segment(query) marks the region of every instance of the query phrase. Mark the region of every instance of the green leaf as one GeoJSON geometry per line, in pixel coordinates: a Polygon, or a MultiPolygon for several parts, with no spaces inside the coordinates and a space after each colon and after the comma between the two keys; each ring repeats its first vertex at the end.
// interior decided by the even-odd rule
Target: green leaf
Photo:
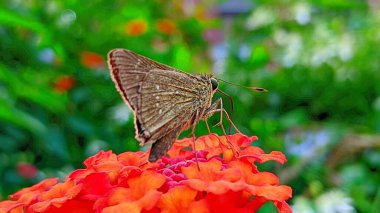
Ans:
{"type": "Polygon", "coordinates": [[[48,29],[38,20],[33,20],[33,17],[25,17],[18,14],[14,11],[4,10],[5,9],[0,9],[0,24],[12,27],[21,27],[29,29],[38,33],[43,36],[46,41],[51,41],[49,33],[46,29],[48,29]]]}
{"type": "Polygon", "coordinates": [[[49,154],[50,154],[66,161],[69,160],[69,153],[66,144],[65,136],[63,135],[64,133],[57,127],[50,127],[49,129],[44,136],[44,140],[45,142],[44,144],[48,150],[49,154]]]}
{"type": "Polygon", "coordinates": [[[15,106],[11,106],[9,103],[2,99],[0,99],[0,119],[6,122],[8,122],[25,129],[37,135],[39,135],[45,132],[46,130],[46,126],[41,122],[40,121],[29,114],[16,108],[15,106]]]}
{"type": "Polygon", "coordinates": [[[67,98],[64,94],[55,93],[50,85],[49,87],[49,82],[45,82],[40,80],[38,75],[27,75],[29,74],[21,75],[22,72],[28,73],[27,72],[33,73],[37,72],[34,70],[26,69],[22,71],[12,71],[6,67],[0,65],[0,81],[3,81],[8,87],[9,91],[12,92],[15,99],[21,98],[25,100],[30,101],[39,105],[45,108],[50,111],[58,113],[64,111],[66,106],[67,98]]]}

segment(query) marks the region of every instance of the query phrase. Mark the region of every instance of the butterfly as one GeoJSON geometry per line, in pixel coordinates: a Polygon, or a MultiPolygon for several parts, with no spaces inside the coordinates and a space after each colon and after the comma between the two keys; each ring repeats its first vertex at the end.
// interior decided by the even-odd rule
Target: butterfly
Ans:
{"type": "Polygon", "coordinates": [[[130,108],[134,114],[134,124],[136,132],[135,138],[139,141],[141,146],[148,144],[152,144],[148,160],[153,163],[166,154],[182,131],[192,127],[194,134],[195,126],[201,119],[205,119],[216,112],[224,111],[220,98],[212,104],[212,98],[218,87],[218,80],[210,75],[196,74],[190,74],[160,63],[126,49],[114,49],[109,52],[108,57],[108,63],[111,76],[119,93],[130,108]]]}

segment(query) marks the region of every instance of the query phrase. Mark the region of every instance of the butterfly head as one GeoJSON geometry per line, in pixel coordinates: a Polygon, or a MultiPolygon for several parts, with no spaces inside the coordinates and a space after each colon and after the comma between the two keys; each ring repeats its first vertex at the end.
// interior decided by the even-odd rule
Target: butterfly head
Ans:
{"type": "Polygon", "coordinates": [[[218,80],[215,78],[211,77],[210,80],[213,92],[214,91],[218,89],[218,80]]]}

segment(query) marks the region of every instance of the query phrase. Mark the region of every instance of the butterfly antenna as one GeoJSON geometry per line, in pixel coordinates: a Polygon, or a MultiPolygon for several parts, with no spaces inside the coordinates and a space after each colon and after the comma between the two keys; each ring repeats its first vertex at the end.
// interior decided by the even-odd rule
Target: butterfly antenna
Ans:
{"type": "Polygon", "coordinates": [[[252,87],[244,86],[237,84],[226,81],[222,79],[218,79],[216,80],[221,81],[229,84],[232,85],[243,88],[254,91],[265,92],[269,92],[268,90],[263,88],[257,87],[252,87]]]}

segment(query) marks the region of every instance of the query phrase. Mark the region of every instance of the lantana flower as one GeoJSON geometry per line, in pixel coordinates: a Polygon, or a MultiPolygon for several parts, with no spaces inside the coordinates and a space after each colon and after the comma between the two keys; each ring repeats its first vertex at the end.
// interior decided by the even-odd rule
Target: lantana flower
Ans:
{"type": "Polygon", "coordinates": [[[105,66],[105,63],[103,57],[99,54],[94,52],[86,51],[82,51],[80,55],[81,60],[81,64],[86,67],[96,69],[101,68],[105,66]]]}
{"type": "Polygon", "coordinates": [[[169,213],[182,212],[254,212],[267,202],[272,202],[281,213],[292,212],[286,201],[292,196],[292,189],[288,186],[280,185],[278,177],[272,173],[259,171],[256,164],[268,161],[276,161],[282,164],[286,162],[285,156],[280,152],[274,151],[268,154],[258,147],[250,146],[258,137],[250,137],[240,134],[221,136],[211,134],[199,138],[194,142],[191,137],[176,141],[167,156],[153,163],[148,162],[148,155],[143,152],[127,152],[117,155],[110,151],[102,151],[84,161],[85,168],[77,170],[68,175],[64,181],[60,182],[56,178],[46,179],[35,185],[21,190],[10,196],[9,200],[0,202],[0,213],[9,212],[128,212],[136,213],[141,212],[165,212],[169,213]]]}
{"type": "Polygon", "coordinates": [[[67,75],[60,75],[54,82],[54,83],[53,87],[55,91],[62,93],[66,92],[70,90],[74,87],[75,83],[75,78],[74,80],[73,76],[67,75]]]}
{"type": "Polygon", "coordinates": [[[38,169],[32,164],[24,162],[21,162],[17,164],[17,171],[20,176],[26,179],[32,179],[36,177],[38,173],[38,169]]]}
{"type": "Polygon", "coordinates": [[[156,27],[159,32],[165,34],[173,34],[177,31],[177,27],[174,21],[173,21],[169,19],[161,19],[156,22],[156,27]]]}
{"type": "Polygon", "coordinates": [[[135,19],[128,22],[125,27],[125,32],[130,36],[139,36],[147,32],[148,28],[148,23],[143,19],[135,19]]]}

